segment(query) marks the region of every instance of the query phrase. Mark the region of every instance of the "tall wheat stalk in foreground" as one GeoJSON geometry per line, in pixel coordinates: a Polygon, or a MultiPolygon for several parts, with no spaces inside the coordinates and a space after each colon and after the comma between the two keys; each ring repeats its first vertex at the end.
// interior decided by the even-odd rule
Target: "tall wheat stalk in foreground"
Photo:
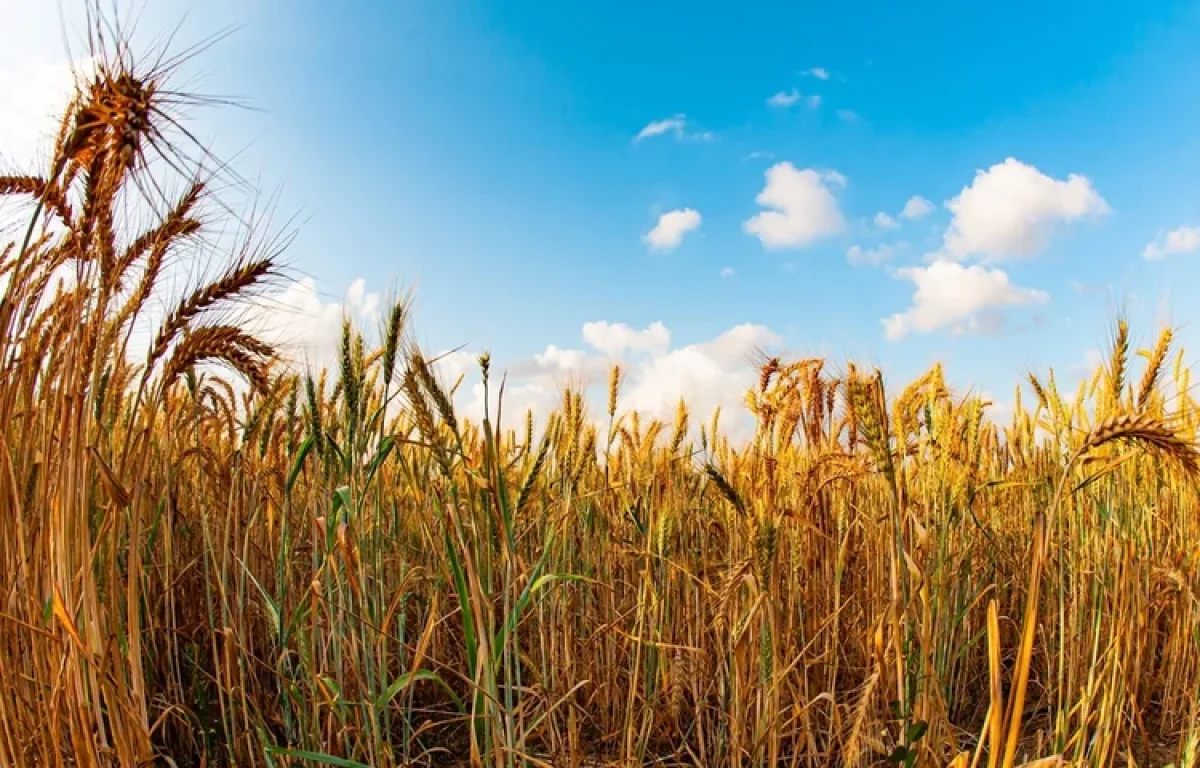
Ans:
{"type": "Polygon", "coordinates": [[[1134,386],[1128,328],[1119,323],[1111,360],[1067,399],[1053,378],[1030,377],[1031,406],[1018,401],[1007,427],[989,421],[986,402],[951,393],[939,365],[891,398],[879,373],[817,360],[766,360],[746,400],[758,426],[746,445],[732,445],[713,418],[680,404],[669,423],[621,408],[621,371],[613,369],[605,412],[593,419],[584,392],[568,388],[554,414],[509,413],[489,356],[478,360],[488,408],[482,421],[465,420],[454,408],[454,388],[409,339],[408,303],[396,302],[377,333],[345,324],[336,368],[301,372],[288,367],[230,311],[255,296],[277,270],[273,250],[238,248],[216,276],[175,297],[163,275],[197,260],[214,217],[201,215],[211,186],[193,172],[175,180],[181,193],[164,201],[170,168],[146,161],[146,149],[164,143],[171,99],[163,69],[142,71],[118,45],[73,100],[44,175],[0,177],[0,194],[28,201],[31,224],[0,260],[0,527],[0,765],[593,765],[800,766],[851,765],[1196,765],[1200,731],[1200,541],[1196,484],[1197,403],[1168,331],[1150,349],[1134,386]],[[134,231],[122,211],[133,196],[161,211],[151,228],[134,231]],[[131,346],[136,324],[152,323],[144,350],[131,346]]]}

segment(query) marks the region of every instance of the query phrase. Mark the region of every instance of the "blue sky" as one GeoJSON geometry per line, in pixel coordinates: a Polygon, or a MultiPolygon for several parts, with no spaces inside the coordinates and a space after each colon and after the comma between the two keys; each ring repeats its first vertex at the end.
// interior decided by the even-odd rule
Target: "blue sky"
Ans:
{"type": "MultiPolygon", "coordinates": [[[[238,168],[280,195],[279,212],[303,216],[288,262],[317,287],[319,305],[304,310],[330,314],[356,279],[363,282],[349,303],[396,286],[416,287],[419,335],[429,348],[488,348],[542,390],[570,365],[559,353],[572,350],[588,371],[597,357],[630,358],[643,389],[653,389],[674,350],[712,351],[714,338],[744,323],[760,328],[748,336],[789,352],[879,363],[894,378],[905,380],[941,358],[955,383],[989,390],[1004,401],[1023,372],[1055,366],[1064,377],[1085,365],[1086,351],[1104,344],[1115,309],[1125,307],[1144,342],[1168,319],[1191,339],[1200,241],[1200,166],[1200,4],[1179,2],[1035,3],[567,3],[434,1],[325,3],[174,0],[144,11],[140,29],[159,32],[182,20],[185,41],[234,24],[236,31],[194,62],[204,90],[235,94],[260,111],[209,111],[198,117],[226,155],[240,150],[238,168]],[[772,167],[785,163],[772,199],[792,200],[769,247],[749,229],[772,167]],[[673,248],[653,249],[644,239],[664,213],[691,210],[700,220],[673,248]],[[886,338],[884,321],[915,305],[901,338],[886,338]],[[892,250],[881,264],[849,263],[854,248],[892,250]],[[684,127],[635,141],[646,125],[679,116],[684,127]],[[931,202],[934,210],[916,220],[898,216],[914,195],[931,202]],[[611,324],[601,347],[580,337],[588,322],[611,324]],[[1147,244],[1172,232],[1169,256],[1144,259],[1147,244]],[[657,321],[670,335],[639,335],[657,321]],[[876,224],[881,211],[899,226],[876,224]]],[[[61,54],[56,11],[49,2],[45,11],[14,11],[43,32],[35,44],[61,54]]],[[[675,387],[686,395],[717,380],[701,378],[675,387]]],[[[745,380],[722,362],[731,389],[745,380]]],[[[645,402],[665,401],[671,393],[645,392],[645,402]]]]}

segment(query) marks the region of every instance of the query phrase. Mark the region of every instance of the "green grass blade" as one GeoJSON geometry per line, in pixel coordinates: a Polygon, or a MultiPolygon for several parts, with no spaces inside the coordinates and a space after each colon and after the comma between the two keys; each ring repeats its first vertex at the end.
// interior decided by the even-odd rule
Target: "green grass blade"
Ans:
{"type": "Polygon", "coordinates": [[[375,705],[377,709],[382,709],[387,706],[394,697],[414,683],[423,680],[435,682],[450,696],[459,712],[465,711],[463,703],[458,696],[440,676],[429,670],[422,669],[412,673],[405,673],[392,682],[376,700],[375,705]]]}
{"type": "Polygon", "coordinates": [[[314,439],[311,434],[303,440],[288,476],[285,487],[285,493],[290,494],[306,459],[313,447],[314,439]]]}
{"type": "Polygon", "coordinates": [[[267,754],[298,758],[327,765],[338,766],[342,768],[372,768],[369,765],[359,762],[322,753],[271,746],[266,748],[267,754]]]}

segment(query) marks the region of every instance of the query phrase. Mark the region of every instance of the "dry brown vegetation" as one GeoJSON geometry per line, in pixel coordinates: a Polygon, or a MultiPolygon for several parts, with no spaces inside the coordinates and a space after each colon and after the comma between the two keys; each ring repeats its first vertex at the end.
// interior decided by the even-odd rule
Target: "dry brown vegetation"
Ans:
{"type": "Polygon", "coordinates": [[[0,761],[3,765],[586,765],[809,766],[870,764],[1000,766],[1028,763],[1196,765],[1200,736],[1200,538],[1194,446],[1200,407],[1189,395],[1188,373],[1164,332],[1135,376],[1127,327],[1120,323],[1110,360],[1071,397],[1033,377],[1008,426],[992,424],[980,399],[952,395],[938,367],[889,398],[878,372],[769,359],[747,401],[758,422],[753,441],[735,450],[722,436],[717,417],[697,425],[683,402],[673,425],[624,414],[615,370],[606,412],[593,419],[580,392],[568,391],[540,435],[525,414],[501,414],[487,357],[478,362],[494,408],[480,424],[456,416],[450,388],[408,340],[406,305],[396,304],[374,344],[346,325],[338,370],[296,374],[228,314],[276,270],[271,251],[244,251],[213,281],[169,302],[160,278],[213,223],[195,213],[210,191],[191,175],[148,230],[133,229],[121,201],[162,199],[149,154],[170,114],[165,68],[140,71],[127,54],[112,53],[70,107],[45,176],[0,177],[0,193],[29,200],[30,224],[3,253],[0,356],[0,761]],[[130,330],[155,301],[168,307],[144,354],[130,351],[130,330]]]}

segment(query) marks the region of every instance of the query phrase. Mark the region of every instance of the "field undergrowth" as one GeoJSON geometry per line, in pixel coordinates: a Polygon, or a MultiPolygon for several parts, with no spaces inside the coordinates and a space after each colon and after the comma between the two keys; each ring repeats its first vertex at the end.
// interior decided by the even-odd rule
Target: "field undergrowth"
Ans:
{"type": "Polygon", "coordinates": [[[407,303],[396,303],[380,329],[344,326],[339,365],[314,372],[287,365],[237,317],[282,270],[269,247],[237,249],[212,279],[179,293],[164,282],[230,214],[211,205],[213,179],[181,166],[167,141],[179,96],[166,85],[169,67],[147,68],[115,44],[72,103],[41,175],[0,177],[0,196],[23,202],[21,226],[0,260],[0,763],[7,766],[580,765],[806,766],[881,765],[1200,765],[1200,530],[1195,439],[1200,411],[1169,329],[1147,350],[1131,350],[1129,328],[1118,322],[1108,360],[1074,392],[1059,392],[1052,374],[1021,381],[1011,422],[995,424],[982,400],[949,391],[938,366],[910,385],[885,385],[879,372],[817,359],[763,359],[759,383],[745,396],[757,426],[748,444],[730,445],[715,414],[691,413],[685,402],[669,423],[624,411],[617,368],[603,409],[569,388],[548,420],[502,410],[501,378],[485,355],[478,361],[490,411],[476,423],[455,412],[453,387],[413,343],[407,303]],[[130,199],[159,212],[148,223],[128,214],[130,199]],[[136,345],[134,328],[153,320],[147,343],[136,345]]]}

